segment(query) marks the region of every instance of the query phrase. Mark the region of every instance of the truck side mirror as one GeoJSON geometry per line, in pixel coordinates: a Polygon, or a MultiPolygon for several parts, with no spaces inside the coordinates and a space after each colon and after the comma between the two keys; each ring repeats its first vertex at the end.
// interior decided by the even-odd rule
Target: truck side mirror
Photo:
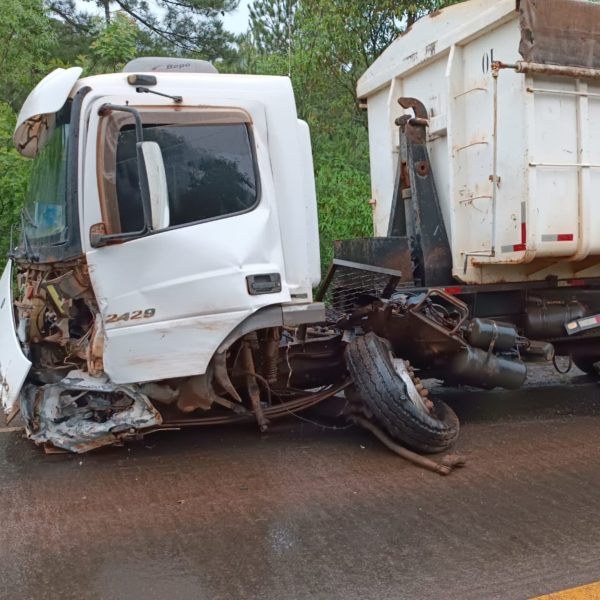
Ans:
{"type": "Polygon", "coordinates": [[[143,163],[143,168],[146,174],[150,204],[151,222],[152,230],[161,230],[169,227],[170,221],[169,198],[165,168],[160,146],[155,142],[149,141],[139,142],[138,155],[143,163]]]}
{"type": "Polygon", "coordinates": [[[165,169],[162,155],[159,145],[155,142],[144,142],[142,120],[139,111],[133,107],[108,104],[103,104],[98,111],[99,116],[104,116],[113,111],[119,111],[132,114],[135,122],[137,164],[143,214],[143,226],[140,230],[110,234],[106,232],[106,224],[101,222],[91,226],[90,231],[90,243],[93,248],[98,248],[111,244],[124,242],[143,237],[154,231],[160,230],[170,227],[170,216],[168,190],[165,169]]]}

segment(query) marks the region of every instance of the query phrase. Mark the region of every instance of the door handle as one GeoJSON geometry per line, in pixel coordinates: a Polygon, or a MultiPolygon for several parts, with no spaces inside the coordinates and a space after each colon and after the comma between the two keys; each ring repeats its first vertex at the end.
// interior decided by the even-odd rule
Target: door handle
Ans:
{"type": "Polygon", "coordinates": [[[282,291],[281,277],[279,273],[274,273],[272,274],[260,274],[250,275],[246,277],[248,293],[251,295],[257,295],[279,293],[282,291]]]}

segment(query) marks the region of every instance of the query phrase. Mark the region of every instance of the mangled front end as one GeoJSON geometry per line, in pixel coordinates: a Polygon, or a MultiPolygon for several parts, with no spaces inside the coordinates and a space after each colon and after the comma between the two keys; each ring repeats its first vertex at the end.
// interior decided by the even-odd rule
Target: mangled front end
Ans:
{"type": "Polygon", "coordinates": [[[38,265],[19,268],[16,278],[16,298],[12,294],[12,266],[10,262],[2,276],[0,292],[0,381],[2,405],[10,421],[20,409],[28,437],[36,442],[75,452],[83,452],[102,446],[116,443],[162,423],[161,416],[138,385],[113,385],[102,371],[103,332],[85,264],[77,263],[62,266],[38,265]]]}
{"type": "Polygon", "coordinates": [[[49,443],[56,447],[80,453],[103,446],[114,444],[129,437],[135,437],[137,431],[161,424],[162,418],[145,395],[136,390],[135,386],[114,385],[108,381],[106,377],[93,377],[81,371],[72,371],[58,383],[40,387],[26,384],[21,395],[21,410],[28,436],[37,443],[49,443]]]}

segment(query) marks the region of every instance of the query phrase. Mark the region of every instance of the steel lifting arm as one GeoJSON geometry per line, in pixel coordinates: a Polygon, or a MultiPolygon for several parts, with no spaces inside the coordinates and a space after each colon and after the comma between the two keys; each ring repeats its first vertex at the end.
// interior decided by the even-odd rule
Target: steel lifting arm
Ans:
{"type": "Polygon", "coordinates": [[[421,102],[414,98],[401,98],[397,101],[403,108],[414,110],[414,118],[406,115],[397,119],[396,123],[400,129],[400,147],[397,182],[393,203],[388,236],[408,236],[414,268],[414,279],[421,281],[422,285],[429,287],[449,284],[452,280],[452,256],[428,154],[426,129],[428,125],[427,110],[421,102]]]}

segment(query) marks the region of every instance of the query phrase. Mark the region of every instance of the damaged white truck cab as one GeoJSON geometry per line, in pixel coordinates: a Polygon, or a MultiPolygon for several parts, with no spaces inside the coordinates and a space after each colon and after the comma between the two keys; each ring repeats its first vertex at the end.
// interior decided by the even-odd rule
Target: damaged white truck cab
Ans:
{"type": "MultiPolygon", "coordinates": [[[[205,61],[138,58],[121,73],[79,79],[81,68],[58,69],[41,81],[27,99],[19,116],[14,138],[19,152],[35,160],[27,200],[22,212],[22,237],[2,278],[0,364],[3,408],[10,414],[19,398],[25,417],[28,394],[20,388],[27,378],[33,391],[29,428],[36,438],[74,449],[83,441],[80,434],[72,447],[46,430],[34,408],[39,391],[76,379],[74,398],[82,384],[102,395],[110,386],[131,400],[135,395],[131,384],[169,381],[170,385],[147,385],[146,394],[177,403],[184,414],[213,405],[212,393],[199,393],[215,356],[248,332],[324,321],[324,305],[312,302],[312,289],[320,279],[318,227],[310,137],[307,125],[297,118],[293,92],[288,78],[219,74],[205,61]],[[11,263],[17,263],[14,304],[11,300],[11,263]],[[190,384],[185,399],[179,392],[181,381],[190,384]],[[17,324],[13,326],[13,303],[17,324]]],[[[67,412],[87,416],[101,409],[107,399],[98,398],[95,406],[74,402],[67,412]]],[[[96,417],[103,431],[82,438],[110,443],[115,427],[96,417]]],[[[147,425],[159,425],[161,417],[147,409],[147,425]]],[[[222,369],[217,376],[226,389],[232,384],[222,369]]],[[[136,426],[124,419],[124,429],[136,426]]]]}

